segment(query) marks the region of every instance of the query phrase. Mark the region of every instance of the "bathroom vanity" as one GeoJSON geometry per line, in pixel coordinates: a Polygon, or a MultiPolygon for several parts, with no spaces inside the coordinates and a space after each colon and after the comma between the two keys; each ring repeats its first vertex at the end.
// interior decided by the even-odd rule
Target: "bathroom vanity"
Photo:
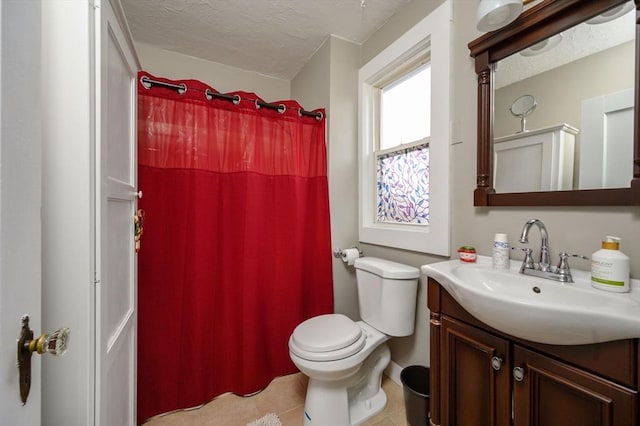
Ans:
{"type": "Polygon", "coordinates": [[[499,331],[482,322],[465,310],[438,281],[428,276],[428,307],[430,311],[431,373],[430,421],[432,425],[453,426],[493,425],[582,426],[635,426],[639,421],[638,390],[640,386],[638,367],[640,360],[640,344],[638,339],[632,338],[591,344],[573,345],[542,344],[518,338],[499,331]]]}

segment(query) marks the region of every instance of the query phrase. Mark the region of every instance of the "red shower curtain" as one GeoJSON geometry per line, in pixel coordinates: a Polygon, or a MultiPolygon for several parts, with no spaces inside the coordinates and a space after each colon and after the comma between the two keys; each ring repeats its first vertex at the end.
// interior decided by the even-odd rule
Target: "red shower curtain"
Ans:
{"type": "Polygon", "coordinates": [[[138,421],[163,412],[200,405],[225,392],[250,394],[263,388],[275,377],[297,371],[288,356],[288,339],[295,326],[309,317],[333,311],[333,295],[324,120],[299,114],[300,105],[293,101],[277,102],[288,107],[284,113],[264,107],[257,109],[255,93],[235,92],[242,99],[237,105],[225,99],[208,100],[204,92],[214,89],[198,81],[170,81],[141,72],[139,76],[186,87],[186,91],[138,83],[138,126],[139,184],[144,194],[139,206],[145,211],[138,272],[138,421]]]}

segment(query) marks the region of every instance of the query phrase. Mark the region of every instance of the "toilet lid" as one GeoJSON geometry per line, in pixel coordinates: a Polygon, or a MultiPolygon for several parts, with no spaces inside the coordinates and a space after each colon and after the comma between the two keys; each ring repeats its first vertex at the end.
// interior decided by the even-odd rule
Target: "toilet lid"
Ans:
{"type": "MultiPolygon", "coordinates": [[[[311,318],[298,325],[294,331],[292,337],[292,342],[301,350],[307,352],[327,352],[336,351],[347,347],[361,340],[362,334],[362,329],[353,321],[344,315],[340,314],[327,314],[311,318]]],[[[354,353],[361,349],[355,348],[354,353]]]]}

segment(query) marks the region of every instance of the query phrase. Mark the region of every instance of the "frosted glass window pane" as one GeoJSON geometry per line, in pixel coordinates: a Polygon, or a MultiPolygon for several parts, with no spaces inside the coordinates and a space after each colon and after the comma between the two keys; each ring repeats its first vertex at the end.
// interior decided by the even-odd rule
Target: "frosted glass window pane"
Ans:
{"type": "Polygon", "coordinates": [[[394,152],[377,156],[377,222],[429,225],[429,150],[428,143],[394,152]]]}
{"type": "Polygon", "coordinates": [[[380,121],[381,133],[379,150],[382,150],[421,140],[430,136],[431,65],[425,64],[402,78],[385,87],[381,91],[381,110],[380,121]]]}

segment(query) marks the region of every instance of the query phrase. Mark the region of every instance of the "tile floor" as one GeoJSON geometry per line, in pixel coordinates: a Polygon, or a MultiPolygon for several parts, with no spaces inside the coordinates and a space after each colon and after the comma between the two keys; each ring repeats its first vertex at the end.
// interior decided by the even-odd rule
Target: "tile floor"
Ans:
{"type": "MultiPolygon", "coordinates": [[[[303,410],[307,379],[304,375],[298,373],[275,379],[265,390],[251,397],[241,397],[230,393],[219,396],[204,406],[195,409],[179,411],[157,416],[144,423],[144,426],[244,426],[248,423],[261,417],[268,413],[276,413],[284,426],[300,426],[302,422],[303,410]]],[[[406,426],[403,393],[402,387],[386,376],[383,376],[382,386],[389,398],[385,410],[365,423],[366,426],[406,426]]]]}

